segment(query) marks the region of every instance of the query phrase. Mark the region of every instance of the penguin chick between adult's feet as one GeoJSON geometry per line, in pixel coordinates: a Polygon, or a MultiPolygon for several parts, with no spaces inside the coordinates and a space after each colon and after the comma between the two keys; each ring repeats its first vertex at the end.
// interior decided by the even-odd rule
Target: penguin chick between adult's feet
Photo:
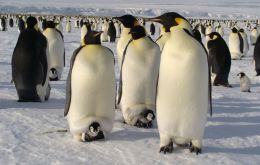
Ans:
{"type": "Polygon", "coordinates": [[[84,38],[84,45],[75,50],[71,60],[71,64],[69,74],[67,79],[66,104],[64,114],[67,118],[71,133],[76,140],[81,141],[92,141],[106,137],[104,136],[112,130],[115,112],[115,103],[116,83],[114,69],[114,57],[112,51],[106,47],[101,45],[100,36],[102,32],[90,31],[84,38]]]}
{"type": "Polygon", "coordinates": [[[144,27],[139,25],[132,28],[130,32],[132,39],[126,47],[123,55],[122,64],[122,68],[120,73],[120,77],[118,97],[117,103],[123,114],[124,119],[127,124],[134,126],[147,128],[152,126],[152,121],[155,117],[155,106],[157,83],[159,70],[160,56],[160,50],[158,45],[149,37],[146,34],[144,27]]]}

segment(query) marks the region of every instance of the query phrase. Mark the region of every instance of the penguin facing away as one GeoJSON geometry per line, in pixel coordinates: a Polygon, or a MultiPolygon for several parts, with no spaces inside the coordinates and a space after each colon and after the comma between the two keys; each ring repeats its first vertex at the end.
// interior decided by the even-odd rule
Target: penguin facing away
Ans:
{"type": "Polygon", "coordinates": [[[76,140],[86,142],[102,139],[112,130],[114,118],[115,104],[116,83],[114,69],[114,57],[111,50],[101,45],[100,36],[102,32],[93,31],[87,33],[84,39],[85,44],[74,51],[71,61],[70,69],[67,80],[66,103],[64,114],[67,118],[71,133],[76,140]]]}
{"type": "Polygon", "coordinates": [[[127,46],[124,52],[120,77],[118,104],[123,114],[124,119],[126,123],[130,125],[139,127],[148,128],[152,127],[152,121],[155,117],[155,111],[156,89],[159,70],[160,56],[160,50],[158,45],[152,41],[152,39],[146,35],[145,28],[140,25],[133,27],[129,33],[132,35],[132,39],[127,46]],[[135,78],[138,77],[138,79],[135,78]]]}
{"type": "Polygon", "coordinates": [[[48,76],[48,54],[47,41],[45,37],[41,33],[38,28],[37,19],[33,17],[28,17],[27,22],[27,28],[20,33],[16,46],[15,46],[12,58],[12,78],[14,82],[17,92],[19,99],[18,101],[31,102],[37,102],[41,101],[42,102],[49,99],[50,92],[50,88],[48,76]]]}
{"type": "Polygon", "coordinates": [[[116,29],[114,25],[113,21],[110,21],[109,23],[108,30],[107,35],[108,33],[108,40],[110,43],[114,43],[116,39],[116,29]]]}
{"type": "Polygon", "coordinates": [[[254,51],[254,56],[253,59],[254,57],[254,62],[255,66],[256,76],[259,76],[260,74],[260,38],[259,36],[255,44],[254,51]]]}
{"type": "Polygon", "coordinates": [[[49,55],[49,68],[50,68],[49,72],[49,77],[51,81],[55,81],[60,80],[62,75],[63,69],[65,66],[65,47],[62,33],[57,29],[55,27],[55,23],[52,21],[47,21],[46,24],[46,28],[43,32],[43,34],[46,38],[48,43],[49,55]]]}
{"type": "Polygon", "coordinates": [[[170,12],[151,19],[150,20],[166,25],[170,27],[170,37],[166,42],[162,52],[161,57],[156,103],[157,121],[160,137],[160,152],[167,153],[171,153],[173,150],[173,144],[184,145],[191,142],[190,152],[194,152],[197,154],[201,153],[204,130],[207,119],[207,113],[209,108],[211,108],[210,81],[207,54],[205,49],[202,44],[195,39],[192,34],[192,28],[188,21],[182,16],[174,12],[170,12]]]}
{"type": "Polygon", "coordinates": [[[216,32],[213,32],[208,35],[209,36],[209,40],[207,45],[209,52],[209,61],[211,70],[213,74],[215,74],[213,81],[213,85],[215,86],[219,86],[219,85],[227,87],[233,87],[229,84],[228,79],[228,78],[231,66],[231,57],[229,49],[225,41],[221,36],[220,34],[216,32]]]}
{"type": "Polygon", "coordinates": [[[241,72],[236,75],[239,76],[240,80],[240,86],[241,92],[252,92],[250,91],[251,81],[250,80],[244,72],[241,72]]]}

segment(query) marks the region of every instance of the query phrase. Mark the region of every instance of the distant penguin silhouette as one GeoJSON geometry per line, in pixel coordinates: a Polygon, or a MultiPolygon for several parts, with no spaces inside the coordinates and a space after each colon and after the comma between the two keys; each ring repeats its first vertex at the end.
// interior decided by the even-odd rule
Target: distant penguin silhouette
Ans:
{"type": "Polygon", "coordinates": [[[249,45],[247,35],[244,31],[244,29],[240,29],[239,32],[243,40],[243,56],[242,54],[243,57],[247,55],[247,53],[249,50],[249,45]]]}
{"type": "Polygon", "coordinates": [[[259,36],[255,44],[254,51],[254,58],[255,70],[257,74],[255,75],[258,76],[260,75],[260,38],[259,36]]]}
{"type": "Polygon", "coordinates": [[[251,31],[250,35],[250,39],[251,45],[255,45],[258,37],[259,35],[259,33],[257,27],[254,27],[251,31]]]}
{"type": "Polygon", "coordinates": [[[153,35],[155,34],[155,27],[154,23],[151,23],[150,26],[150,34],[153,35]]]}
{"type": "Polygon", "coordinates": [[[14,22],[12,16],[9,20],[9,26],[12,28],[14,24],[14,22]]]}
{"type": "Polygon", "coordinates": [[[109,22],[108,33],[107,31],[108,37],[108,41],[114,43],[116,39],[116,29],[114,25],[113,21],[111,21],[109,22]]]}
{"type": "Polygon", "coordinates": [[[236,60],[240,60],[243,55],[244,46],[243,39],[241,35],[235,27],[233,27],[231,32],[229,36],[229,48],[231,55],[231,59],[236,60]]]}

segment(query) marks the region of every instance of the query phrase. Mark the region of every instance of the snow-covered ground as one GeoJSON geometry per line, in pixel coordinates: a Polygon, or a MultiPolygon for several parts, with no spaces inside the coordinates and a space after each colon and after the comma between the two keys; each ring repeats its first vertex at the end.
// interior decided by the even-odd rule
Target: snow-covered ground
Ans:
{"type": "Polygon", "coordinates": [[[175,11],[180,13],[185,16],[190,17],[202,17],[227,18],[248,18],[252,19],[260,16],[259,7],[260,9],[260,1],[254,0],[72,0],[74,1],[66,0],[0,0],[0,12],[31,13],[54,14],[77,15],[81,14],[88,15],[97,15],[101,16],[112,15],[121,15],[127,13],[135,15],[144,16],[152,16],[159,15],[167,11],[175,11]]]}
{"type": "MultiPolygon", "coordinates": [[[[188,149],[176,148],[172,154],[164,155],[159,153],[159,136],[157,128],[147,129],[141,129],[122,124],[120,111],[116,110],[116,117],[113,130],[106,140],[89,143],[82,143],[74,141],[69,133],[45,133],[45,132],[68,128],[67,122],[63,115],[65,100],[65,90],[70,58],[73,51],[80,45],[80,29],[73,29],[71,33],[64,32],[66,51],[66,66],[61,81],[51,83],[52,88],[49,102],[40,103],[18,103],[15,87],[11,82],[11,57],[19,34],[16,28],[8,28],[8,32],[0,32],[0,133],[0,164],[97,164],[131,164],[226,164],[230,165],[245,164],[258,165],[260,161],[260,78],[255,76],[254,67],[252,63],[253,47],[250,46],[249,56],[239,61],[233,61],[229,80],[234,88],[213,87],[213,117],[208,119],[203,142],[204,147],[201,155],[190,154],[188,149]],[[252,83],[251,93],[241,93],[239,87],[239,80],[236,74],[243,70],[251,79],[252,83]]],[[[28,0],[17,1],[13,0],[0,1],[0,9],[7,9],[13,12],[27,12],[26,8],[35,10],[31,7],[36,5],[35,12],[47,13],[56,13],[55,8],[61,13],[67,13],[66,8],[73,9],[73,13],[68,10],[69,15],[82,9],[82,13],[86,13],[93,7],[93,15],[120,15],[126,12],[142,16],[151,15],[157,15],[166,10],[187,11],[186,14],[192,13],[193,17],[210,17],[206,13],[210,13],[214,16],[221,15],[238,18],[240,16],[254,18],[260,15],[258,10],[260,3],[255,0],[239,1],[232,0],[228,2],[221,0],[216,2],[201,0],[195,2],[191,0],[174,1],[164,0],[159,1],[153,0],[140,2],[127,0],[123,2],[116,0],[97,0],[91,4],[86,1],[81,5],[82,0],[74,0],[73,2],[57,0],[37,1],[32,2],[28,0]],[[151,11],[148,13],[137,13],[137,8],[140,12],[151,11]],[[121,4],[115,6],[117,2],[121,4]]],[[[104,45],[112,49],[116,56],[116,44],[104,43],[104,45]]],[[[225,38],[227,42],[227,34],[230,30],[226,28],[225,38]]],[[[117,68],[117,80],[119,76],[117,68]]]]}

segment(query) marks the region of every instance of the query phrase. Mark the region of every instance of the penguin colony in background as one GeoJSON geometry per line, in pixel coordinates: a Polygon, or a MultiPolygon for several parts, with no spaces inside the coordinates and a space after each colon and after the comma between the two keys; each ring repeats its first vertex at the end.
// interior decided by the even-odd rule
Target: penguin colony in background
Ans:
{"type": "MultiPolygon", "coordinates": [[[[145,128],[153,127],[153,120],[157,120],[160,138],[160,152],[165,154],[173,152],[175,145],[187,146],[191,152],[198,154],[202,152],[202,141],[208,112],[212,113],[211,100],[211,84],[217,86],[232,87],[228,82],[232,60],[240,60],[247,55],[250,46],[254,46],[254,64],[256,75],[260,76],[260,45],[259,28],[256,22],[244,21],[245,29],[240,28],[238,22],[226,20],[213,20],[187,19],[177,13],[169,12],[157,17],[145,19],[139,19],[131,15],[109,18],[95,18],[79,16],[75,17],[53,16],[40,16],[36,18],[23,15],[1,16],[0,30],[5,31],[16,26],[20,34],[12,56],[12,77],[18,96],[18,101],[37,101],[42,102],[49,99],[51,87],[48,80],[60,80],[65,63],[65,51],[62,21],[66,21],[65,32],[69,34],[72,30],[80,28],[81,34],[79,48],[75,50],[71,59],[70,68],[67,78],[66,101],[64,115],[67,119],[72,136],[79,141],[88,142],[106,138],[113,127],[115,108],[120,108],[124,121],[128,125],[145,128]],[[117,42],[118,65],[120,73],[118,88],[116,90],[115,65],[114,54],[110,49],[102,45],[102,42],[117,42]],[[224,32],[224,27],[229,28],[230,32],[227,45],[223,38],[224,32]],[[161,34],[155,41],[148,35],[154,36],[157,32],[161,34]],[[149,21],[148,32],[145,27],[145,21],[149,21]],[[38,22],[41,23],[42,31],[38,28],[38,22]],[[248,38],[246,31],[251,31],[248,38]],[[70,25],[74,18],[74,26],[70,25]]],[[[246,73],[242,72],[237,74],[240,80],[240,87],[242,92],[250,92],[251,82],[246,73]]]]}

